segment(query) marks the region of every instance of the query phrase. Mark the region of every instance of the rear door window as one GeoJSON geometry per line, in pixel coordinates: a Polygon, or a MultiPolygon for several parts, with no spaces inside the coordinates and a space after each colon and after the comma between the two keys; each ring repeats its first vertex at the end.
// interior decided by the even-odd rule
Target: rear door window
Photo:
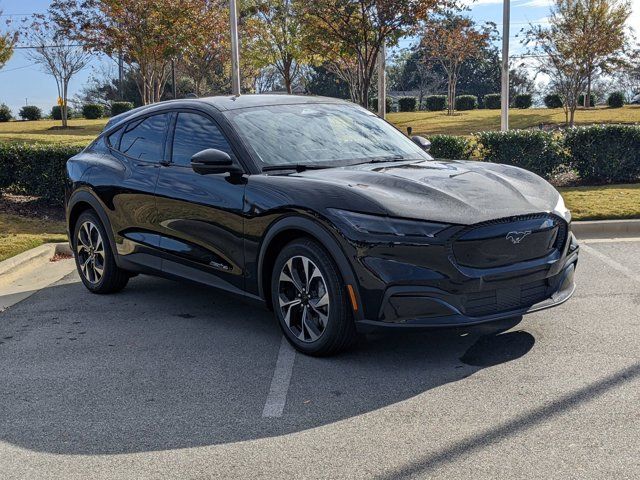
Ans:
{"type": "Polygon", "coordinates": [[[140,160],[151,162],[159,162],[163,160],[165,143],[170,114],[166,113],[151,116],[129,123],[124,129],[117,148],[120,152],[130,157],[140,160]]]}

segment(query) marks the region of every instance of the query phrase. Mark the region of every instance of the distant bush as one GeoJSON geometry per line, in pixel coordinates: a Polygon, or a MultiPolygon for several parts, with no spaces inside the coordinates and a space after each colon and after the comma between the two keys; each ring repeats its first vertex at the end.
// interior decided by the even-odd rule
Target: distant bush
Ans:
{"type": "Polygon", "coordinates": [[[514,106],[517,108],[523,109],[527,109],[531,107],[532,105],[532,95],[530,94],[517,94],[514,98],[514,106]]]}
{"type": "MultiPolygon", "coordinates": [[[[578,106],[583,106],[584,104],[585,96],[584,94],[580,94],[578,100],[578,106]]],[[[595,95],[594,94],[590,94],[590,106],[594,106],[596,101],[595,95]]]]}
{"type": "Polygon", "coordinates": [[[96,119],[101,118],[104,114],[104,106],[97,104],[85,104],[82,108],[82,114],[84,118],[89,119],[96,119]]]}
{"type": "Polygon", "coordinates": [[[426,97],[425,98],[425,106],[428,111],[441,111],[445,109],[447,104],[447,96],[443,95],[431,95],[426,97]]]}
{"type": "Polygon", "coordinates": [[[517,166],[524,168],[544,177],[548,178],[559,165],[566,163],[567,159],[561,140],[552,133],[539,130],[512,130],[504,132],[491,131],[478,133],[476,137],[480,157],[486,161],[517,166]]]}
{"type": "Polygon", "coordinates": [[[455,109],[458,110],[463,111],[476,109],[478,105],[478,101],[476,96],[472,95],[462,95],[456,97],[455,102],[455,109]]]}
{"type": "Polygon", "coordinates": [[[9,190],[15,193],[38,196],[50,203],[62,205],[64,197],[65,173],[66,160],[79,152],[82,148],[57,144],[1,143],[0,143],[0,188],[9,190]]]}
{"type": "Polygon", "coordinates": [[[133,103],[124,101],[120,101],[122,102],[112,102],[110,106],[110,108],[111,116],[115,116],[128,111],[134,108],[133,103]]]}
{"type": "Polygon", "coordinates": [[[609,107],[614,108],[620,108],[624,106],[625,102],[625,96],[623,92],[612,92],[609,96],[607,100],[607,103],[609,107]]]}
{"type": "Polygon", "coordinates": [[[42,113],[40,108],[36,106],[25,106],[20,109],[19,115],[23,120],[27,120],[31,121],[40,120],[42,117],[42,113]]]}
{"type": "Polygon", "coordinates": [[[12,113],[9,107],[5,104],[0,104],[0,122],[7,122],[11,120],[12,118],[12,113]]]}
{"type": "Polygon", "coordinates": [[[576,128],[567,130],[564,142],[571,156],[572,166],[576,169],[582,180],[587,182],[608,183],[635,182],[640,176],[640,127],[628,125],[597,125],[593,126],[576,128]]]}
{"type": "Polygon", "coordinates": [[[466,138],[461,136],[447,135],[434,135],[429,137],[431,144],[430,154],[435,158],[444,159],[470,159],[472,154],[471,142],[466,138]]]}
{"type": "Polygon", "coordinates": [[[484,108],[489,109],[500,109],[501,107],[501,95],[499,94],[488,94],[486,95],[485,95],[483,100],[484,108]]]}
{"type": "Polygon", "coordinates": [[[553,93],[555,94],[549,94],[545,96],[543,100],[546,107],[549,108],[561,108],[563,107],[563,103],[562,99],[560,95],[553,93]]]}
{"type": "MultiPolygon", "coordinates": [[[[378,108],[378,100],[377,98],[373,98],[369,100],[370,110],[377,112],[378,108]]],[[[393,103],[391,98],[390,97],[386,97],[385,102],[386,112],[391,112],[392,111],[393,103]]]]}
{"type": "Polygon", "coordinates": [[[51,110],[51,118],[54,120],[61,120],[62,118],[62,114],[61,107],[57,105],[55,106],[53,106],[51,110]]]}
{"type": "Polygon", "coordinates": [[[417,100],[415,97],[401,97],[398,101],[398,110],[401,112],[410,112],[416,110],[417,100]]]}

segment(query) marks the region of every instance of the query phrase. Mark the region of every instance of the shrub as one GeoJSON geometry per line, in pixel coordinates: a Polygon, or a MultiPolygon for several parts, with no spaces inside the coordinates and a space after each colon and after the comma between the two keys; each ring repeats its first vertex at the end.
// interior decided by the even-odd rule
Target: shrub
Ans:
{"type": "Polygon", "coordinates": [[[484,106],[484,108],[489,109],[500,109],[501,107],[501,95],[499,94],[489,94],[485,95],[483,100],[484,106]]]}
{"type": "Polygon", "coordinates": [[[570,129],[565,133],[565,144],[572,158],[572,164],[582,179],[587,182],[607,183],[630,182],[637,181],[640,174],[640,127],[628,125],[597,125],[593,126],[570,129]]]}
{"type": "MultiPolygon", "coordinates": [[[[376,98],[371,98],[369,102],[370,108],[372,111],[377,112],[378,108],[378,99],[376,98]]],[[[385,101],[386,109],[387,112],[391,112],[393,107],[392,100],[390,97],[386,97],[385,101]]]]}
{"type": "Polygon", "coordinates": [[[563,102],[561,97],[557,94],[548,94],[543,98],[544,103],[547,108],[562,108],[563,106],[563,102]]]}
{"type": "Polygon", "coordinates": [[[471,159],[472,150],[470,141],[464,137],[451,135],[434,135],[429,137],[431,144],[430,154],[436,158],[447,159],[471,159]]]}
{"type": "Polygon", "coordinates": [[[104,114],[104,106],[97,104],[85,104],[82,108],[82,112],[83,116],[87,119],[96,119],[101,118],[104,114]]]}
{"type": "Polygon", "coordinates": [[[455,102],[455,109],[460,111],[471,110],[476,109],[478,105],[478,101],[476,96],[472,95],[462,95],[456,97],[455,102]]]}
{"type": "Polygon", "coordinates": [[[7,143],[0,143],[0,188],[7,189],[16,193],[38,196],[51,203],[62,204],[64,199],[65,169],[66,160],[81,151],[81,147],[51,144],[7,143]]]}
{"type": "Polygon", "coordinates": [[[133,103],[124,101],[119,101],[121,102],[112,102],[110,108],[111,116],[115,116],[128,111],[134,108],[133,103]]]}
{"type": "Polygon", "coordinates": [[[53,106],[51,110],[51,118],[54,120],[61,120],[62,118],[62,114],[61,107],[57,105],[55,106],[53,106]]]}
{"type": "Polygon", "coordinates": [[[11,120],[12,118],[12,113],[9,107],[5,104],[0,104],[0,122],[7,122],[11,120]]]}
{"type": "MultiPolygon", "coordinates": [[[[584,104],[585,95],[584,94],[580,94],[578,100],[578,106],[583,106],[584,104]]],[[[594,106],[595,104],[596,99],[594,94],[590,94],[590,106],[594,106]]]]}
{"type": "Polygon", "coordinates": [[[624,106],[625,100],[625,96],[623,92],[612,92],[609,96],[607,100],[607,103],[609,107],[614,108],[620,108],[624,106]]]}
{"type": "Polygon", "coordinates": [[[440,111],[445,109],[447,104],[447,96],[443,95],[431,95],[426,97],[425,98],[425,106],[428,111],[440,111]]]}
{"type": "Polygon", "coordinates": [[[410,112],[416,110],[417,100],[415,97],[401,97],[398,101],[398,110],[401,112],[410,112]]]}
{"type": "Polygon", "coordinates": [[[513,130],[504,132],[482,132],[476,135],[480,156],[486,161],[517,166],[524,168],[544,177],[548,178],[559,165],[566,162],[567,158],[562,147],[562,142],[552,133],[539,130],[513,130]]]}
{"type": "Polygon", "coordinates": [[[532,105],[532,95],[530,94],[517,94],[514,98],[514,106],[517,108],[523,109],[527,109],[531,107],[532,105]]]}
{"type": "Polygon", "coordinates": [[[19,115],[23,120],[27,120],[31,121],[40,120],[42,117],[42,113],[39,107],[35,106],[25,106],[20,109],[19,115]]]}

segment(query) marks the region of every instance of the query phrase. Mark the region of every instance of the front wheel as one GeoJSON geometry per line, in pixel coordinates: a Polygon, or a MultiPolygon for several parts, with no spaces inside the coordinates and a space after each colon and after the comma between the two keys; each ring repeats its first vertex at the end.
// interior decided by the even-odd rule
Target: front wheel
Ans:
{"type": "Polygon", "coordinates": [[[285,336],[295,348],[305,354],[317,356],[328,356],[339,352],[351,346],[356,336],[355,326],[345,293],[345,287],[340,274],[333,260],[325,250],[313,240],[303,239],[292,242],[283,248],[276,260],[272,275],[271,290],[273,309],[285,336]]]}
{"type": "Polygon", "coordinates": [[[86,288],[94,293],[102,294],[118,292],[124,288],[129,281],[129,274],[117,266],[103,225],[98,216],[92,211],[88,211],[81,214],[75,225],[73,241],[76,265],[81,279],[86,288]]]}

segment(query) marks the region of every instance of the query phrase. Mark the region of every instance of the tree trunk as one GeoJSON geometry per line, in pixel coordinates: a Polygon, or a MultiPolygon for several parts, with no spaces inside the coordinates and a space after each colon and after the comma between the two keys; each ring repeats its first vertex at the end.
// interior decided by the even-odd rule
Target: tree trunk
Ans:
{"type": "Polygon", "coordinates": [[[62,123],[62,127],[66,129],[68,126],[68,113],[67,102],[68,84],[65,82],[63,82],[62,95],[61,115],[62,123]]]}
{"type": "Polygon", "coordinates": [[[588,74],[587,81],[587,87],[586,94],[584,100],[584,106],[587,108],[591,107],[590,103],[591,87],[591,80],[592,74],[590,69],[588,74]]]}

